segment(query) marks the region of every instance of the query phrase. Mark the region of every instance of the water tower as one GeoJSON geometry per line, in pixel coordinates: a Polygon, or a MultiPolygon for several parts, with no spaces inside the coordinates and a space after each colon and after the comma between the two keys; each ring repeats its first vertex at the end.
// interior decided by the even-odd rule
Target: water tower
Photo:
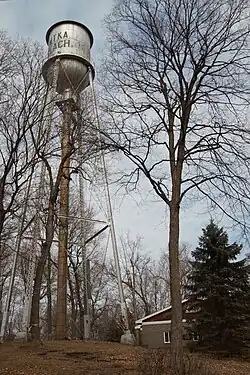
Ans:
{"type": "MultiPolygon", "coordinates": [[[[58,267],[57,292],[56,334],[56,339],[65,339],[67,335],[66,330],[67,300],[67,260],[68,238],[69,195],[70,165],[70,154],[71,150],[70,139],[72,119],[73,111],[77,110],[78,96],[90,83],[90,76],[89,72],[91,71],[91,78],[94,74],[94,69],[90,61],[90,50],[93,44],[93,38],[92,34],[88,28],[79,22],[65,20],[58,22],[51,26],[48,30],[46,36],[46,41],[48,45],[48,58],[43,67],[42,73],[45,80],[53,92],[59,94],[56,101],[58,106],[62,111],[63,119],[60,133],[61,135],[61,152],[62,176],[60,186],[60,211],[59,234],[58,267]]],[[[85,307],[88,304],[84,303],[85,307]]],[[[52,101],[54,100],[52,94],[52,101]]]]}
{"type": "MultiPolygon", "coordinates": [[[[62,179],[60,186],[60,211],[58,264],[57,297],[56,336],[57,340],[66,338],[66,319],[67,295],[66,291],[67,279],[67,259],[68,237],[69,197],[69,178],[70,158],[69,154],[71,125],[73,117],[73,111],[80,109],[78,105],[78,98],[80,93],[90,85],[92,95],[96,126],[99,131],[100,137],[100,126],[93,83],[93,80],[95,72],[90,60],[90,51],[93,44],[93,36],[89,29],[81,23],[73,21],[61,21],[51,26],[47,32],[46,37],[46,41],[48,45],[48,58],[43,67],[42,73],[45,80],[51,89],[53,103],[53,92],[57,94],[56,103],[61,110],[63,115],[63,121],[61,129],[61,156],[63,163],[62,179]]],[[[108,180],[103,149],[101,155],[107,201],[108,225],[110,228],[120,299],[122,317],[124,324],[124,333],[121,338],[121,342],[130,344],[134,342],[134,338],[129,329],[127,310],[123,291],[116,238],[108,180]]],[[[88,289],[86,284],[87,266],[86,251],[83,240],[83,262],[85,266],[84,289],[84,338],[90,338],[90,320],[88,298],[88,289]]],[[[80,179],[79,183],[81,196],[83,187],[80,179]]],[[[79,179],[83,178],[79,173],[79,179]]],[[[80,218],[83,219],[83,211],[80,218]]]]}
{"type": "Polygon", "coordinates": [[[56,92],[60,94],[65,94],[69,90],[76,94],[77,94],[84,90],[89,84],[89,69],[91,69],[94,75],[94,69],[90,61],[90,50],[93,44],[93,36],[89,29],[81,23],[74,21],[60,21],[51,26],[46,33],[46,41],[48,45],[48,58],[43,67],[43,76],[46,82],[51,86],[55,75],[56,67],[56,62],[58,62],[58,70],[57,77],[56,92]]]}
{"type": "MultiPolygon", "coordinates": [[[[60,197],[58,267],[57,288],[56,339],[65,339],[67,335],[66,330],[67,298],[67,258],[68,240],[70,155],[70,139],[72,124],[75,119],[73,112],[79,109],[79,96],[82,91],[89,86],[93,100],[94,120],[101,144],[100,132],[101,128],[98,114],[93,81],[95,72],[90,60],[90,51],[93,44],[93,36],[89,29],[81,23],[73,21],[60,21],[51,26],[47,32],[46,39],[48,46],[48,57],[42,69],[42,74],[49,87],[46,103],[48,115],[43,120],[46,125],[48,140],[52,125],[53,109],[55,102],[63,114],[63,120],[60,127],[61,145],[61,161],[62,169],[60,185],[60,197]]],[[[88,240],[89,241],[109,227],[110,231],[119,291],[122,318],[124,325],[124,333],[121,338],[121,342],[130,344],[134,342],[134,337],[129,331],[128,315],[123,290],[116,238],[107,171],[103,149],[100,146],[101,161],[105,187],[107,204],[107,225],[88,240]]],[[[31,306],[36,259],[39,253],[38,242],[40,235],[39,215],[41,210],[41,198],[44,194],[45,182],[45,166],[43,162],[41,170],[39,186],[37,198],[39,203],[36,208],[35,222],[32,240],[32,251],[30,258],[25,296],[25,302],[22,325],[24,330],[19,333],[19,338],[28,338],[28,332],[30,328],[30,322],[31,306]]],[[[87,283],[88,265],[86,254],[84,235],[84,226],[83,193],[82,173],[79,177],[80,206],[81,214],[82,260],[84,271],[84,338],[90,338],[89,290],[87,283]]],[[[11,280],[3,320],[0,332],[0,339],[3,340],[7,325],[16,268],[16,256],[13,266],[11,280]]],[[[19,250],[22,236],[21,229],[17,247],[19,250]]],[[[78,138],[78,144],[81,155],[80,141],[78,138]]],[[[25,220],[26,210],[22,215],[25,220]]],[[[30,196],[27,189],[27,197],[30,196]]],[[[18,249],[15,254],[18,255],[18,249]]]]}

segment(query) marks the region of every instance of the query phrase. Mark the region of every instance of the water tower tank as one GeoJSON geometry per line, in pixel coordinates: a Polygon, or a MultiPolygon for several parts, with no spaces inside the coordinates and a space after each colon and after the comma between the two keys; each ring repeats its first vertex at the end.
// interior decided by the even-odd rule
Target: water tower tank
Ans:
{"type": "Polygon", "coordinates": [[[61,94],[68,89],[72,89],[76,93],[83,91],[89,84],[89,80],[88,69],[91,68],[94,75],[94,69],[90,61],[90,50],[93,44],[93,35],[87,27],[78,22],[67,20],[58,22],[51,26],[46,33],[46,41],[48,45],[48,58],[43,67],[42,73],[45,80],[51,86],[54,74],[55,61],[60,58],[59,67],[59,72],[56,91],[61,94]]]}

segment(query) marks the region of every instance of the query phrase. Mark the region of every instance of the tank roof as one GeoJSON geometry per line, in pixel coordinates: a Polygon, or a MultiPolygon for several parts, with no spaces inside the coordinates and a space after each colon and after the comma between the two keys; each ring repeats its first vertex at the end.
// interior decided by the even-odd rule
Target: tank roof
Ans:
{"type": "Polygon", "coordinates": [[[87,27],[83,24],[79,22],[71,20],[65,20],[57,22],[50,26],[46,33],[46,41],[48,45],[49,37],[49,36],[52,30],[57,26],[65,24],[71,24],[76,25],[82,28],[89,34],[90,40],[90,47],[92,47],[94,40],[92,32],[90,31],[88,27],[87,27]]]}

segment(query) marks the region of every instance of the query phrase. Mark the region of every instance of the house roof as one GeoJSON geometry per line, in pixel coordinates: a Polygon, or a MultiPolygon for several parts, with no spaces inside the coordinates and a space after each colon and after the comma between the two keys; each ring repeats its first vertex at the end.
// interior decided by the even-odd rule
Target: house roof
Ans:
{"type": "MultiPolygon", "coordinates": [[[[171,305],[161,310],[159,310],[156,312],[146,316],[145,317],[140,319],[135,322],[136,325],[141,324],[146,320],[153,317],[158,315],[159,314],[169,311],[172,307],[171,305]]],[[[183,301],[182,299],[182,304],[188,301],[188,299],[184,299],[183,301]]]]}

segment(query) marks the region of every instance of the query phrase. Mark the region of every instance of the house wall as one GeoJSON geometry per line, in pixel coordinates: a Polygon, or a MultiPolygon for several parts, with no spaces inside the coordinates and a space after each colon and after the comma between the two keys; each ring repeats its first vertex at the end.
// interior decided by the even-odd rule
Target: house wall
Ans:
{"type": "Polygon", "coordinates": [[[139,345],[144,346],[150,348],[166,348],[170,346],[170,344],[165,344],[164,341],[164,332],[170,331],[171,327],[170,323],[162,324],[157,324],[157,323],[153,325],[148,325],[142,326],[142,330],[139,331],[139,345]]]}
{"type": "MultiPolygon", "coordinates": [[[[137,345],[139,345],[151,349],[166,348],[166,349],[170,347],[170,343],[164,343],[164,332],[170,332],[171,330],[171,323],[161,324],[154,323],[156,324],[148,325],[142,325],[141,329],[137,329],[137,345]]],[[[185,327],[187,327],[187,323],[183,323],[183,335],[186,332],[185,327]]],[[[185,345],[189,342],[187,339],[185,342],[184,340],[184,345],[185,345]]]]}
{"type": "MultiPolygon", "coordinates": [[[[157,313],[152,316],[146,317],[136,322],[138,328],[136,328],[136,340],[137,344],[145,347],[152,348],[168,348],[170,345],[170,343],[164,343],[164,332],[171,332],[171,312],[172,314],[171,307],[157,313]]],[[[186,345],[194,340],[192,338],[186,339],[189,335],[186,335],[187,331],[185,327],[191,326],[190,325],[195,318],[197,313],[196,311],[190,311],[188,308],[188,301],[182,301],[183,323],[184,345],[186,345]]]]}

